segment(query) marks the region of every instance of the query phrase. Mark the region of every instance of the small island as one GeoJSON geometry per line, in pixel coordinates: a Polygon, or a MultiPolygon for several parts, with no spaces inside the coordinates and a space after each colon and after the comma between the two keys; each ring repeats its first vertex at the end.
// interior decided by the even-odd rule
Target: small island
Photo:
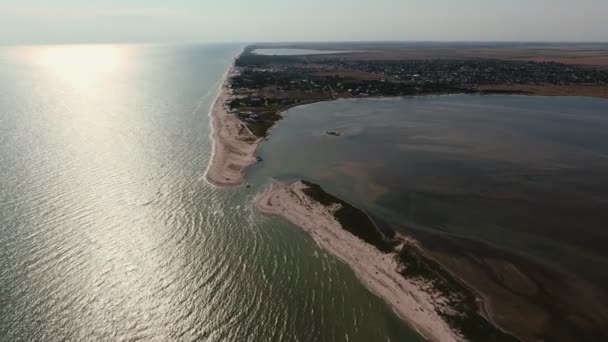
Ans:
{"type": "Polygon", "coordinates": [[[344,135],[340,132],[333,130],[326,130],[325,133],[326,135],[333,136],[341,136],[344,135]]]}

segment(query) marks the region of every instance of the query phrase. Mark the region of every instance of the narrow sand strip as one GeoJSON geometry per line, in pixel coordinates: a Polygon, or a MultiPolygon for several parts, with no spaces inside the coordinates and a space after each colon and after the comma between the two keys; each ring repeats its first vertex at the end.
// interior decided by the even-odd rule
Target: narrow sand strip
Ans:
{"type": "Polygon", "coordinates": [[[256,199],[256,208],[265,214],[281,216],[305,230],[317,243],[321,247],[337,257],[351,267],[362,283],[392,306],[395,312],[414,327],[425,337],[434,341],[458,341],[462,340],[436,312],[436,306],[442,302],[442,298],[424,291],[421,286],[403,277],[399,272],[399,264],[388,254],[384,254],[374,247],[366,243],[342,228],[341,224],[334,218],[334,212],[339,208],[327,207],[317,202],[302,191],[308,186],[301,182],[296,182],[288,185],[279,183],[274,183],[269,190],[256,199]]]}
{"type": "Polygon", "coordinates": [[[206,174],[206,179],[212,184],[218,186],[234,186],[242,184],[244,180],[244,172],[246,168],[255,162],[255,152],[262,139],[255,136],[241,120],[228,110],[227,104],[232,97],[232,91],[229,84],[231,78],[237,72],[233,65],[231,66],[218,95],[209,113],[212,131],[211,134],[213,145],[213,153],[206,174]]]}

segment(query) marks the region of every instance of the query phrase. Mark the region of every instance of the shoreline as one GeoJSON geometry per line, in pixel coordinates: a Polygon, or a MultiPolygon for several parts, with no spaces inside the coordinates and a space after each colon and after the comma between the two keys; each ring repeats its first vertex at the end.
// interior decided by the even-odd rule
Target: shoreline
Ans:
{"type": "MultiPolygon", "coordinates": [[[[212,155],[208,164],[205,178],[210,184],[220,187],[232,187],[242,185],[245,180],[245,173],[247,168],[256,163],[255,152],[265,139],[254,135],[243,121],[228,111],[225,105],[233,96],[229,83],[231,77],[237,73],[232,65],[226,75],[209,113],[211,124],[212,155]]],[[[606,98],[601,96],[570,94],[563,94],[551,95],[520,92],[510,93],[470,93],[460,92],[456,93],[445,93],[393,96],[347,97],[339,97],[331,99],[324,99],[307,101],[287,106],[276,113],[281,116],[285,112],[296,107],[318,103],[345,100],[357,100],[361,99],[374,100],[425,97],[452,96],[506,96],[511,97],[515,96],[534,97],[575,97],[606,98]]],[[[276,125],[278,120],[268,130],[268,136],[276,125]]]]}
{"type": "MultiPolygon", "coordinates": [[[[386,302],[400,318],[413,327],[422,337],[435,341],[459,341],[469,339],[472,326],[464,326],[458,319],[468,315],[454,316],[464,312],[476,314],[473,320],[482,321],[503,335],[500,340],[524,339],[535,335],[528,332],[545,333],[541,325],[514,329],[513,322],[518,322],[518,317],[501,315],[518,305],[523,306],[539,320],[548,320],[546,313],[552,314],[553,306],[541,309],[536,303],[520,302],[516,291],[494,279],[480,278],[471,280],[471,275],[481,271],[481,266],[474,263],[467,264],[467,259],[456,261],[444,258],[441,252],[426,248],[426,240],[398,235],[399,244],[391,251],[379,250],[364,237],[347,229],[352,224],[344,224],[336,214],[340,205],[353,206],[347,203],[326,203],[304,191],[308,183],[302,181],[288,184],[276,183],[255,198],[255,208],[263,214],[279,216],[304,230],[321,248],[347,265],[366,288],[386,302]],[[441,268],[442,272],[473,296],[463,299],[477,304],[475,312],[455,309],[451,288],[444,292],[412,274],[409,262],[405,258],[414,257],[414,263],[421,258],[441,268]],[[494,294],[503,295],[496,298],[503,300],[501,310],[493,310],[494,294]],[[459,265],[466,270],[474,270],[469,274],[452,271],[459,265]],[[505,298],[516,299],[513,303],[506,304],[505,298]]],[[[387,99],[444,96],[503,96],[576,97],[607,98],[606,87],[570,86],[491,85],[477,88],[474,92],[457,91],[451,92],[424,93],[408,95],[337,96],[332,92],[332,98],[306,98],[298,95],[287,97],[292,103],[279,109],[265,104],[265,108],[273,108],[261,134],[255,125],[250,126],[236,114],[239,110],[231,112],[226,103],[235,98],[241,99],[239,91],[244,86],[232,82],[232,78],[247,69],[237,68],[234,62],[227,72],[209,114],[211,121],[211,137],[213,144],[213,150],[205,177],[210,184],[221,187],[239,186],[244,183],[246,169],[256,162],[255,152],[271,133],[286,111],[299,106],[339,100],[372,99],[387,99]],[[233,93],[232,83],[238,91],[233,93]]],[[[274,99],[269,95],[250,86],[249,93],[243,93],[243,97],[253,97],[258,103],[243,101],[243,107],[254,107],[254,113],[266,113],[259,104],[260,98],[274,99]]],[[[518,280],[520,275],[508,273],[499,261],[483,261],[494,272],[506,272],[507,280],[518,280]]],[[[421,271],[414,266],[413,273],[421,271]]],[[[521,276],[523,280],[530,281],[527,277],[521,276]]]]}
{"type": "MultiPolygon", "coordinates": [[[[255,153],[257,149],[266,138],[254,134],[246,123],[229,110],[225,105],[235,97],[230,83],[232,78],[238,74],[235,61],[247,51],[245,47],[235,58],[225,74],[217,95],[209,111],[212,147],[212,153],[205,174],[206,181],[213,186],[222,187],[231,187],[243,185],[245,181],[245,173],[247,168],[256,163],[255,153]]],[[[527,88],[523,85],[513,85],[508,87],[502,86],[480,86],[476,93],[458,92],[444,92],[394,96],[375,96],[361,97],[333,96],[333,98],[306,100],[288,105],[275,112],[280,118],[284,112],[299,106],[331,101],[357,99],[385,99],[408,98],[435,96],[453,96],[457,95],[482,96],[494,95],[503,96],[564,96],[568,97],[573,96],[600,98],[607,98],[606,89],[599,89],[605,93],[597,94],[581,94],[575,91],[564,92],[555,92],[556,86],[539,86],[532,88],[527,88]]],[[[268,129],[266,135],[267,137],[280,119],[276,119],[268,129]]],[[[573,89],[578,87],[569,87],[573,89]]],[[[594,87],[585,87],[589,89],[594,87]]]]}
{"type": "Polygon", "coordinates": [[[212,143],[212,154],[205,173],[205,179],[214,186],[223,187],[237,186],[244,183],[244,170],[255,162],[255,151],[263,139],[255,136],[244,123],[226,108],[226,104],[233,96],[229,81],[236,73],[234,61],[226,73],[217,95],[208,114],[210,118],[210,136],[212,143]]]}
{"type": "MultiPolygon", "coordinates": [[[[316,201],[304,192],[308,187],[300,181],[291,184],[273,183],[270,188],[255,199],[255,207],[263,214],[282,217],[307,232],[317,245],[343,262],[352,270],[363,285],[386,302],[399,317],[415,329],[423,338],[435,341],[464,341],[463,337],[449,326],[445,319],[438,314],[437,307],[448,307],[449,298],[424,288],[424,284],[412,279],[408,279],[401,274],[402,267],[391,254],[386,254],[347,231],[334,216],[336,206],[326,206],[316,201]]],[[[404,242],[415,244],[417,243],[404,238],[404,242]]]]}

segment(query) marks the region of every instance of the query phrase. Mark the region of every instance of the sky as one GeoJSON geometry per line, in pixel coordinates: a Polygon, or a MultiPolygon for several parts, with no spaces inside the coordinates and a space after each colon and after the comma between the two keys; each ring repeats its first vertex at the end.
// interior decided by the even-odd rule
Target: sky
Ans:
{"type": "Polygon", "coordinates": [[[154,43],[217,42],[324,41],[584,41],[608,42],[608,0],[287,0],[14,0],[0,0],[0,44],[75,43],[116,43],[131,42],[154,43]]]}

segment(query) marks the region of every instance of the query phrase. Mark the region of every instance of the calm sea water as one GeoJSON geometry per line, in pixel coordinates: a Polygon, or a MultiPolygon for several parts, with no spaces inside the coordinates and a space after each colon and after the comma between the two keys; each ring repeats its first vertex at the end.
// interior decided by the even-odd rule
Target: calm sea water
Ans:
{"type": "Polygon", "coordinates": [[[444,233],[487,242],[518,254],[524,254],[550,266],[570,271],[608,290],[608,230],[608,100],[602,99],[566,97],[558,98],[514,96],[435,96],[411,98],[342,100],[298,107],[290,109],[259,152],[265,159],[250,172],[251,181],[263,183],[270,177],[281,179],[304,178],[321,184],[335,194],[348,199],[396,227],[444,233]],[[325,130],[334,130],[344,134],[339,137],[326,135],[325,130]]]}
{"type": "Polygon", "coordinates": [[[77,46],[6,47],[0,51],[0,341],[184,340],[227,341],[416,341],[420,339],[381,301],[361,286],[350,270],[319,249],[302,231],[280,220],[262,217],[251,210],[252,199],[265,183],[249,189],[224,190],[211,187],[204,181],[204,172],[210,156],[209,121],[207,114],[223,75],[240,46],[222,45],[196,46],[77,46]]]}

